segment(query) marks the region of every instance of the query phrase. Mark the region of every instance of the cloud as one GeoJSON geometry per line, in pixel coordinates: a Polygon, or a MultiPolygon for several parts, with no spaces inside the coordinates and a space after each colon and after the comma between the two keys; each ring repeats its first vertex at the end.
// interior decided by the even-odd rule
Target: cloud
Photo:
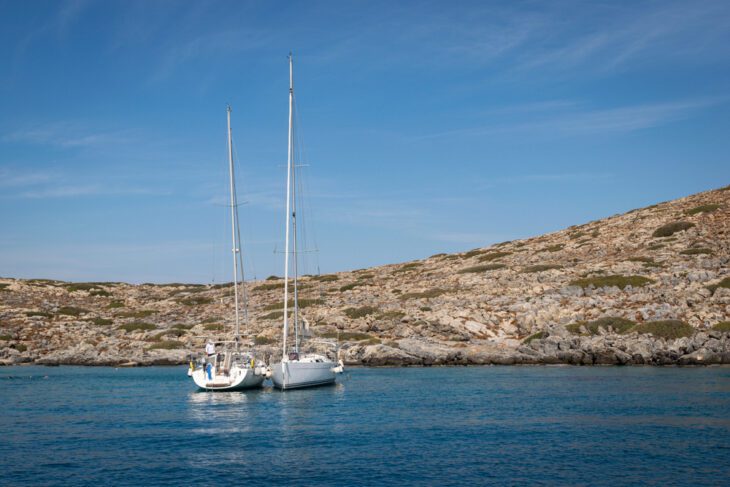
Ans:
{"type": "Polygon", "coordinates": [[[543,109],[546,113],[536,115],[528,110],[523,110],[518,107],[513,113],[519,115],[521,111],[525,113],[524,117],[515,117],[492,124],[458,129],[413,137],[417,140],[461,136],[474,136],[495,135],[511,133],[538,133],[551,136],[569,136],[631,132],[653,128],[692,117],[702,110],[727,103],[730,97],[722,96],[669,102],[608,108],[581,109],[565,110],[569,105],[556,106],[558,113],[550,113],[543,109]]]}
{"type": "Polygon", "coordinates": [[[49,182],[54,178],[53,174],[49,172],[33,171],[20,171],[7,168],[0,168],[0,187],[5,188],[10,188],[31,186],[49,182]]]}
{"type": "Polygon", "coordinates": [[[135,187],[109,187],[99,184],[90,184],[86,185],[63,185],[22,192],[16,197],[32,199],[63,198],[68,198],[90,196],[108,196],[135,195],[164,196],[172,193],[163,190],[135,187]]]}
{"type": "Polygon", "coordinates": [[[1,136],[0,141],[6,143],[25,143],[45,145],[68,149],[93,147],[130,142],[127,131],[91,131],[79,123],[71,122],[56,122],[14,131],[1,136]]]}

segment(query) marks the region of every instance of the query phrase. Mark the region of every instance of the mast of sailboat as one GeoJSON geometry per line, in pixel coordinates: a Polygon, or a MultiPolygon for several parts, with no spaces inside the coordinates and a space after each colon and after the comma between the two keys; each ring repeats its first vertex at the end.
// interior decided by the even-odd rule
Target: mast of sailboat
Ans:
{"type": "Polygon", "coordinates": [[[233,278],[234,290],[235,316],[235,341],[236,351],[238,351],[240,339],[239,305],[238,300],[238,263],[237,254],[239,253],[236,224],[237,226],[237,205],[234,178],[234,169],[232,147],[231,114],[232,108],[228,104],[227,110],[228,146],[229,169],[230,191],[232,245],[233,278]]]}
{"type": "Polygon", "coordinates": [[[289,109],[288,132],[287,174],[286,197],[286,218],[285,241],[284,291],[284,318],[283,341],[283,360],[286,360],[287,356],[288,320],[288,291],[289,263],[289,237],[291,221],[291,177],[292,173],[293,129],[293,76],[292,55],[290,51],[289,56],[289,109]]]}

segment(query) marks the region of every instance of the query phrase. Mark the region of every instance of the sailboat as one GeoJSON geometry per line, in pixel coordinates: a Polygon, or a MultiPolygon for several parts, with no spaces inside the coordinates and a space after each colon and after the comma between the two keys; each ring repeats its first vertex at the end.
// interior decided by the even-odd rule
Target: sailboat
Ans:
{"type": "Polygon", "coordinates": [[[287,172],[286,218],[284,262],[284,303],[282,360],[272,366],[272,380],[275,387],[283,390],[333,384],[337,373],[343,372],[344,367],[341,360],[336,363],[329,355],[317,353],[304,353],[300,351],[301,339],[298,294],[298,267],[296,189],[296,165],[294,158],[293,110],[294,100],[293,77],[293,58],[290,52],[289,57],[289,114],[287,172]],[[290,229],[293,235],[293,248],[291,254],[293,258],[293,311],[292,315],[295,334],[294,345],[290,349],[288,345],[289,325],[289,283],[290,229]]]}
{"type": "MultiPolygon", "coordinates": [[[[197,363],[191,362],[188,374],[200,389],[211,391],[231,391],[257,387],[261,386],[265,378],[271,375],[271,370],[261,361],[257,360],[250,348],[244,351],[242,347],[240,329],[239,290],[239,281],[238,270],[241,269],[241,287],[246,286],[243,277],[243,265],[240,248],[240,234],[233,160],[231,122],[231,107],[227,106],[227,113],[229,178],[231,215],[231,226],[233,261],[233,278],[235,317],[235,326],[233,340],[209,340],[206,346],[206,354],[197,363]]],[[[248,323],[247,312],[243,320],[248,323]]]]}

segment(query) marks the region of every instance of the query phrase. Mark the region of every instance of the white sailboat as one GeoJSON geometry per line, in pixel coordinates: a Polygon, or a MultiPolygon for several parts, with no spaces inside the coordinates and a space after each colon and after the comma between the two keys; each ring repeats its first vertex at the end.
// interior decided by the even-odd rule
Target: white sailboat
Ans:
{"type": "MultiPolygon", "coordinates": [[[[266,377],[270,376],[271,372],[264,362],[256,359],[251,348],[247,351],[242,350],[240,330],[239,297],[239,281],[238,270],[240,265],[241,273],[241,287],[246,286],[243,277],[243,265],[240,248],[240,235],[233,159],[231,125],[231,107],[227,106],[228,147],[232,243],[233,261],[233,276],[235,319],[235,328],[233,340],[209,341],[206,350],[206,355],[196,364],[192,362],[188,374],[199,388],[211,391],[229,391],[260,387],[266,377]],[[216,350],[216,346],[221,347],[221,351],[216,350]]],[[[247,324],[247,312],[244,318],[247,324]]]]}
{"type": "Polygon", "coordinates": [[[301,353],[300,348],[299,316],[298,293],[298,264],[296,205],[296,165],[294,158],[293,109],[294,100],[293,77],[293,57],[289,53],[289,116],[287,172],[286,221],[285,240],[283,342],[281,362],[274,364],[272,368],[272,380],[275,387],[283,390],[333,384],[337,374],[342,372],[344,368],[342,361],[335,362],[329,355],[317,353],[301,353]],[[294,345],[290,350],[288,346],[289,322],[289,258],[290,228],[293,234],[293,317],[295,334],[294,345]]]}

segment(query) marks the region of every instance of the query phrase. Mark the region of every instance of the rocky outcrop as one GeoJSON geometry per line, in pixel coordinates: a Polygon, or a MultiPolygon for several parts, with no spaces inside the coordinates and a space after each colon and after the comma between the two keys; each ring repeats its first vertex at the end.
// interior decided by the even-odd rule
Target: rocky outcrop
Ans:
{"type": "MultiPolygon", "coordinates": [[[[580,364],[585,365],[618,364],[684,365],[728,363],[727,337],[730,315],[730,188],[723,188],[644,208],[537,237],[498,244],[457,254],[438,254],[418,261],[320,276],[304,276],[300,282],[301,310],[310,335],[339,340],[341,358],[350,365],[580,364]],[[663,335],[649,325],[659,320],[680,323],[679,334],[663,335]]],[[[206,337],[229,334],[233,316],[233,297],[230,285],[87,283],[0,278],[0,364],[144,365],[186,363],[189,352],[201,350],[206,337]]],[[[272,355],[280,353],[283,280],[272,278],[248,285],[250,338],[272,355]]]]}

